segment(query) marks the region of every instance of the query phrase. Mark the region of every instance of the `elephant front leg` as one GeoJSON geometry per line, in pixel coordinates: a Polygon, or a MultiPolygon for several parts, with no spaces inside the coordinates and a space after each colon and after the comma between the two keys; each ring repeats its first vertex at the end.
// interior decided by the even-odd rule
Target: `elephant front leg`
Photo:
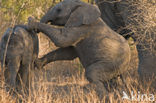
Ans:
{"type": "Polygon", "coordinates": [[[87,37],[91,34],[88,30],[90,26],[86,26],[72,27],[71,28],[65,27],[54,27],[54,26],[42,23],[40,23],[36,21],[32,18],[29,18],[28,24],[28,28],[29,30],[33,30],[35,29],[43,33],[50,38],[53,43],[58,47],[62,47],[63,48],[71,46],[74,46],[79,42],[87,37]]]}
{"type": "Polygon", "coordinates": [[[77,57],[79,56],[77,54],[74,47],[73,46],[69,46],[71,47],[59,48],[56,50],[49,53],[41,58],[36,60],[35,62],[35,66],[37,66],[37,68],[41,69],[42,67],[51,62],[52,62],[60,60],[72,60],[76,58],[77,57]]]}

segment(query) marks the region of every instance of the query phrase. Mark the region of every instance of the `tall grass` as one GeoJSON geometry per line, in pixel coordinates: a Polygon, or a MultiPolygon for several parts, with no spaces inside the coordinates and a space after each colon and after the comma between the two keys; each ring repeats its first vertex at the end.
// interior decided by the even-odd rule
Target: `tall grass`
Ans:
{"type": "MultiPolygon", "coordinates": [[[[141,86],[136,78],[128,77],[126,83],[127,89],[122,88],[118,89],[115,89],[106,96],[104,98],[101,102],[93,89],[89,89],[88,93],[83,90],[83,86],[87,84],[88,82],[84,79],[84,75],[85,74],[81,75],[78,73],[75,75],[71,75],[69,79],[69,77],[63,77],[61,74],[60,77],[54,78],[51,77],[52,80],[49,80],[50,76],[49,78],[45,78],[43,74],[44,74],[44,71],[40,72],[41,73],[36,73],[41,76],[35,80],[35,79],[37,76],[33,77],[31,88],[30,95],[25,95],[24,99],[23,97],[22,99],[20,94],[19,96],[23,102],[24,103],[108,103],[105,101],[109,99],[110,103],[137,103],[137,101],[124,100],[122,99],[123,95],[122,92],[125,91],[130,97],[132,92],[133,91],[135,95],[140,95],[138,91],[143,94],[151,94],[151,92],[149,92],[149,88],[145,89],[141,87],[141,86]]],[[[4,90],[0,89],[0,103],[16,103],[18,98],[14,98],[9,95],[9,93],[6,93],[4,90]]],[[[140,102],[138,103],[148,103],[148,101],[144,101],[144,102],[140,100],[140,102]]]]}
{"type": "MultiPolygon", "coordinates": [[[[95,89],[90,88],[88,92],[85,92],[82,87],[89,83],[88,82],[85,78],[84,73],[85,73],[84,69],[80,65],[79,60],[75,59],[77,60],[71,61],[67,61],[55,62],[48,65],[42,70],[36,70],[34,71],[34,75],[32,77],[31,85],[31,89],[28,96],[25,94],[25,98],[21,98],[21,94],[18,94],[18,97],[22,99],[23,102],[28,103],[100,103],[99,99],[98,98],[94,90],[95,89]]],[[[133,23],[129,24],[128,25],[127,27],[137,34],[138,34],[138,41],[141,42],[145,40],[152,44],[150,48],[153,48],[155,44],[154,39],[156,37],[150,34],[156,33],[155,29],[156,25],[156,1],[154,0],[128,0],[132,6],[136,9],[133,13],[134,14],[129,17],[130,20],[135,21],[134,25],[133,23]]],[[[134,94],[139,95],[138,91],[139,91],[144,94],[155,94],[155,98],[156,97],[156,93],[155,92],[150,90],[150,84],[146,83],[147,87],[145,88],[140,85],[139,80],[136,73],[138,59],[137,61],[137,54],[135,46],[133,46],[135,45],[131,46],[131,51],[132,55],[130,67],[131,67],[130,72],[126,74],[125,79],[126,83],[124,86],[122,82],[119,82],[120,88],[118,89],[113,89],[108,95],[104,97],[104,99],[101,103],[105,103],[109,98],[110,103],[138,103],[138,102],[139,101],[122,100],[123,95],[123,91],[125,91],[129,96],[133,90],[134,94]]],[[[46,37],[41,34],[40,33],[39,39],[40,37],[40,57],[45,54],[52,50],[56,49],[56,48],[46,37]]],[[[7,93],[1,85],[3,81],[2,82],[0,78],[0,103],[16,103],[16,98],[10,96],[8,92],[7,93]]],[[[0,18],[1,19],[0,24],[1,34],[5,31],[2,31],[10,25],[3,20],[5,19],[0,18]]],[[[148,103],[148,101],[140,101],[139,103],[143,103],[148,103]]],[[[4,14],[1,11],[0,14],[4,14]]]]}

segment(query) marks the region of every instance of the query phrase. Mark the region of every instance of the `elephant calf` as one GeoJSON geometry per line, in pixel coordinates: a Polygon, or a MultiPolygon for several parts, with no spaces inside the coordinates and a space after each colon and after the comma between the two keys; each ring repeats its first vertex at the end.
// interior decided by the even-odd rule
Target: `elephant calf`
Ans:
{"type": "Polygon", "coordinates": [[[51,52],[40,59],[37,63],[39,66],[43,66],[50,62],[61,60],[72,60],[78,57],[85,69],[85,75],[89,82],[90,82],[91,86],[95,87],[95,89],[100,97],[101,98],[106,93],[106,89],[104,87],[104,83],[121,74],[127,70],[129,65],[130,59],[130,49],[128,44],[126,40],[122,36],[115,32],[107,26],[105,22],[101,19],[100,15],[101,13],[97,7],[87,3],[82,2],[78,0],[64,0],[49,10],[43,17],[40,22],[35,21],[33,18],[29,18],[28,26],[30,30],[32,29],[36,29],[41,32],[42,32],[46,35],[53,41],[56,46],[61,47],[56,50],[51,52]],[[54,25],[59,25],[64,26],[58,28],[45,23],[49,22],[54,25]]]}
{"type": "MultiPolygon", "coordinates": [[[[35,36],[35,32],[31,31],[28,30],[26,26],[22,25],[18,25],[13,28],[8,28],[6,32],[4,34],[1,40],[0,45],[0,56],[1,64],[5,63],[5,67],[4,74],[5,82],[7,86],[8,89],[12,88],[13,89],[17,89],[17,90],[28,85],[29,79],[28,80],[29,74],[29,70],[34,68],[34,62],[35,60],[38,56],[38,38],[36,34],[35,36]],[[5,50],[7,41],[10,34],[12,32],[9,43],[7,48],[6,57],[5,61],[3,61],[4,55],[5,50]]],[[[3,68],[3,65],[2,66],[3,68]]]]}

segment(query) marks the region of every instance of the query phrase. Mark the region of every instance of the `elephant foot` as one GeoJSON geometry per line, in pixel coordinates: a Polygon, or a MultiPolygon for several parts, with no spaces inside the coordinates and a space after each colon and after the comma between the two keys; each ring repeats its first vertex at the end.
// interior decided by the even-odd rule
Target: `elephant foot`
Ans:
{"type": "Polygon", "coordinates": [[[83,89],[84,93],[86,94],[91,93],[89,92],[93,90],[97,93],[96,94],[101,102],[102,101],[104,100],[102,99],[108,98],[108,92],[104,86],[103,83],[99,82],[95,82],[97,83],[90,83],[84,86],[83,89]]]}
{"type": "Polygon", "coordinates": [[[7,84],[7,80],[5,86],[5,91],[9,93],[9,96],[10,94],[13,98],[16,97],[16,88],[15,84],[10,82],[8,83],[7,84]]]}

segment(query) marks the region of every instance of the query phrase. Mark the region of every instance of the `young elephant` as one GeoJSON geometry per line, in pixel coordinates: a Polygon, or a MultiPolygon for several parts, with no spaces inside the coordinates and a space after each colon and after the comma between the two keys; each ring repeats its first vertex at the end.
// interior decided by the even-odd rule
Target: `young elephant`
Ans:
{"type": "Polygon", "coordinates": [[[1,40],[0,45],[0,58],[2,66],[3,68],[3,63],[5,63],[5,67],[4,74],[5,82],[7,86],[7,89],[16,89],[18,90],[23,88],[24,89],[27,85],[28,87],[29,79],[29,70],[34,68],[34,62],[38,55],[39,48],[38,47],[38,38],[36,34],[35,36],[35,32],[31,31],[28,30],[26,26],[22,25],[18,25],[13,28],[8,28],[6,32],[4,34],[1,40]],[[4,53],[6,48],[6,44],[10,33],[12,33],[10,39],[7,49],[5,62],[4,59],[4,53]]]}
{"type": "Polygon", "coordinates": [[[85,76],[89,81],[91,86],[95,87],[95,89],[101,99],[107,91],[104,87],[104,83],[121,74],[127,70],[129,65],[130,59],[130,49],[128,44],[126,40],[121,36],[109,28],[106,24],[101,18],[99,9],[97,7],[87,3],[82,2],[78,0],[65,0],[54,7],[49,10],[41,20],[41,23],[37,22],[32,18],[29,18],[29,22],[28,25],[29,29],[36,29],[41,32],[48,36],[56,46],[61,47],[56,50],[49,53],[40,59],[35,63],[39,66],[43,66],[51,62],[59,60],[72,60],[78,57],[85,69],[85,76]],[[51,24],[65,26],[57,28],[47,24],[46,23],[51,22],[51,24]]]}

